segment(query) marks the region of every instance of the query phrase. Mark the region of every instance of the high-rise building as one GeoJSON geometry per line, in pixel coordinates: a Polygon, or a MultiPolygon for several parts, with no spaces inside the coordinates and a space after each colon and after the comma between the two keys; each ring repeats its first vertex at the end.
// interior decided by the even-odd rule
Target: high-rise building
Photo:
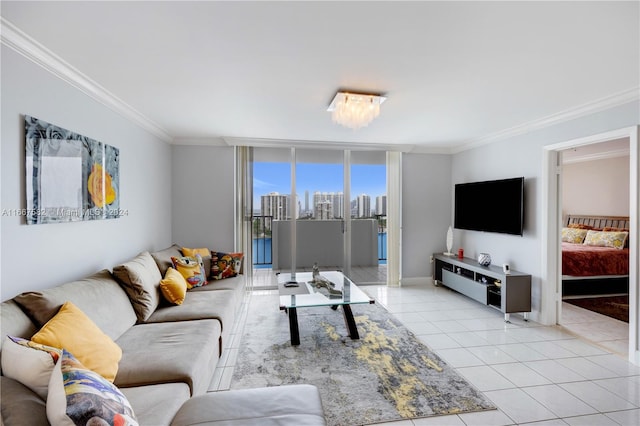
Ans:
{"type": "Polygon", "coordinates": [[[289,195],[284,195],[274,192],[261,196],[261,214],[264,216],[273,216],[273,220],[280,220],[291,219],[289,211],[289,195]]]}
{"type": "Polygon", "coordinates": [[[386,216],[387,212],[387,199],[386,195],[380,195],[376,197],[376,205],[375,209],[377,215],[381,215],[386,216]]]}
{"type": "Polygon", "coordinates": [[[304,212],[305,214],[309,212],[309,191],[307,190],[305,190],[305,197],[304,212]]]}
{"type": "Polygon", "coordinates": [[[333,207],[332,203],[329,201],[322,201],[316,204],[315,203],[314,218],[317,220],[328,220],[334,218],[333,207]]]}
{"type": "Polygon", "coordinates": [[[336,193],[332,193],[331,202],[332,202],[333,218],[339,219],[343,218],[344,204],[344,195],[341,191],[336,193]]]}
{"type": "Polygon", "coordinates": [[[357,211],[357,218],[366,218],[371,216],[370,199],[370,195],[362,194],[357,197],[356,201],[357,211]]]}

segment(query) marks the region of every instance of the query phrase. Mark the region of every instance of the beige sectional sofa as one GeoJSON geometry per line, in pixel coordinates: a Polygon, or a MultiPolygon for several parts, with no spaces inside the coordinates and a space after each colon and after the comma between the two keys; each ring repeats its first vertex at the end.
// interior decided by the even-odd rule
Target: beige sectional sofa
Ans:
{"type": "MultiPolygon", "coordinates": [[[[24,293],[1,304],[1,345],[7,335],[29,339],[54,315],[63,303],[71,301],[121,348],[122,352],[114,382],[130,402],[140,425],[226,425],[265,424],[319,425],[325,424],[318,391],[314,386],[300,385],[238,391],[207,392],[223,350],[229,343],[230,334],[245,295],[245,283],[242,275],[217,281],[189,290],[181,306],[171,305],[163,300],[158,284],[171,264],[171,256],[181,256],[180,247],[175,245],[154,253],[142,253],[124,264],[115,266],[112,271],[103,270],[89,277],[37,292],[24,293]]],[[[47,425],[46,402],[21,383],[3,375],[1,385],[2,422],[6,425],[47,425]]]]}

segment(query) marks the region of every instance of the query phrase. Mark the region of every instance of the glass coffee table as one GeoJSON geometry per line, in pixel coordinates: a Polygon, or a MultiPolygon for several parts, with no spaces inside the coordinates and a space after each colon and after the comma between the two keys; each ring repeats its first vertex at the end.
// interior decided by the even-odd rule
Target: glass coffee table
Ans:
{"type": "Polygon", "coordinates": [[[298,286],[286,286],[291,280],[291,273],[282,273],[278,275],[278,286],[280,298],[280,309],[285,311],[288,315],[291,341],[291,345],[300,345],[297,308],[330,306],[335,311],[341,305],[345,322],[351,339],[359,339],[359,335],[350,304],[370,304],[376,302],[356,286],[352,281],[339,271],[321,271],[320,276],[331,282],[333,286],[318,286],[312,282],[312,272],[297,272],[295,278],[298,286]]]}

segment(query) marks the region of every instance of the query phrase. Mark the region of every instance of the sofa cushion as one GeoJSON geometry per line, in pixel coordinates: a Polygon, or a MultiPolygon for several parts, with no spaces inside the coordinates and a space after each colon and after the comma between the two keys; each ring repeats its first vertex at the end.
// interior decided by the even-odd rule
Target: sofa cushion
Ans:
{"type": "Polygon", "coordinates": [[[176,305],[182,304],[185,298],[188,286],[187,282],[181,273],[172,268],[169,268],[166,273],[164,278],[161,280],[160,285],[161,292],[165,299],[170,303],[176,305]]]}
{"type": "Polygon", "coordinates": [[[162,276],[155,261],[151,256],[149,252],[143,252],[131,260],[123,264],[113,268],[113,273],[122,284],[130,299],[139,321],[145,321],[158,306],[160,301],[160,293],[159,286],[162,276]]]}
{"type": "Polygon", "coordinates": [[[184,404],[173,419],[172,426],[209,426],[220,425],[231,426],[235,425],[239,426],[254,425],[258,426],[271,425],[287,425],[298,426],[325,425],[323,409],[319,393],[316,387],[311,385],[290,385],[283,386],[214,392],[193,398],[184,404]]]}
{"type": "Polygon", "coordinates": [[[63,349],[61,356],[57,362],[51,375],[47,399],[47,417],[52,425],[61,426],[72,426],[88,424],[100,424],[124,426],[137,426],[138,424],[131,406],[126,398],[117,387],[95,372],[88,369],[71,354],[63,349]]]}
{"type": "Polygon", "coordinates": [[[4,336],[10,335],[25,338],[29,338],[36,332],[38,328],[16,303],[11,299],[0,304],[0,330],[2,338],[0,338],[0,348],[3,346],[4,336]]]}
{"type": "Polygon", "coordinates": [[[56,348],[64,348],[71,352],[88,368],[98,373],[110,381],[114,380],[122,354],[120,347],[108,336],[99,329],[96,324],[71,302],[66,302],[55,316],[44,325],[31,339],[31,341],[56,348]]]}
{"type": "MultiPolygon", "coordinates": [[[[56,314],[58,310],[65,302],[70,301],[86,314],[103,332],[114,340],[136,323],[136,315],[128,296],[109,271],[105,269],[83,279],[66,283],[55,287],[34,292],[25,293],[27,297],[16,297],[16,301],[29,316],[37,320],[38,328],[43,325],[56,314]]],[[[13,334],[22,337],[31,337],[13,334]]]]}
{"type": "Polygon", "coordinates": [[[2,358],[2,364],[3,374],[8,377],[18,381],[29,388],[45,401],[47,397],[50,376],[61,353],[60,349],[38,344],[26,339],[9,336],[7,336],[3,345],[2,358]]]}
{"type": "Polygon", "coordinates": [[[153,252],[151,254],[162,276],[166,273],[166,270],[172,266],[171,257],[179,257],[183,255],[181,251],[181,247],[177,244],[173,244],[172,246],[165,249],[159,251],[153,252]]]}
{"type": "MultiPolygon", "coordinates": [[[[206,393],[219,357],[219,340],[221,333],[220,323],[216,320],[199,320],[135,325],[115,342],[122,348],[123,354],[114,383],[121,388],[154,384],[181,382],[188,383],[192,395],[206,393]]],[[[174,308],[181,309],[182,305],[174,308]]]]}
{"type": "Polygon", "coordinates": [[[24,292],[14,297],[14,301],[23,308],[25,312],[34,322],[40,326],[44,325],[48,321],[57,313],[62,304],[55,299],[47,298],[42,292],[36,291],[31,291],[27,292],[24,292]]]}
{"type": "Polygon", "coordinates": [[[237,305],[235,296],[233,292],[229,290],[220,290],[218,291],[202,292],[194,293],[188,290],[184,302],[179,306],[161,306],[148,318],[147,323],[159,323],[196,320],[205,319],[214,319],[219,321],[221,325],[222,336],[226,340],[231,329],[234,323],[237,305]]]}
{"type": "Polygon", "coordinates": [[[167,384],[140,386],[141,387],[120,388],[120,390],[126,397],[129,401],[139,422],[141,425],[168,426],[175,415],[184,402],[188,400],[190,396],[190,391],[189,386],[185,383],[168,383],[167,384]]]}
{"type": "Polygon", "coordinates": [[[46,413],[46,402],[31,390],[19,382],[4,376],[0,376],[0,386],[1,416],[3,424],[7,426],[19,425],[40,426],[50,426],[46,413]]]}

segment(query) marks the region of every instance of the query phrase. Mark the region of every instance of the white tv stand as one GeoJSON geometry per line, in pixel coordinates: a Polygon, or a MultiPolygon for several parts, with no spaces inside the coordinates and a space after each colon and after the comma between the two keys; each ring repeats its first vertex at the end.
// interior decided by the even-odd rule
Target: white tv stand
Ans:
{"type": "Polygon", "coordinates": [[[494,266],[481,266],[475,259],[465,258],[459,259],[458,257],[441,254],[434,254],[434,280],[436,285],[441,284],[467,296],[479,302],[497,309],[504,313],[505,322],[509,322],[509,313],[524,312],[524,319],[528,321],[528,315],[531,311],[531,275],[512,270],[509,274],[505,274],[501,268],[494,266]]]}

